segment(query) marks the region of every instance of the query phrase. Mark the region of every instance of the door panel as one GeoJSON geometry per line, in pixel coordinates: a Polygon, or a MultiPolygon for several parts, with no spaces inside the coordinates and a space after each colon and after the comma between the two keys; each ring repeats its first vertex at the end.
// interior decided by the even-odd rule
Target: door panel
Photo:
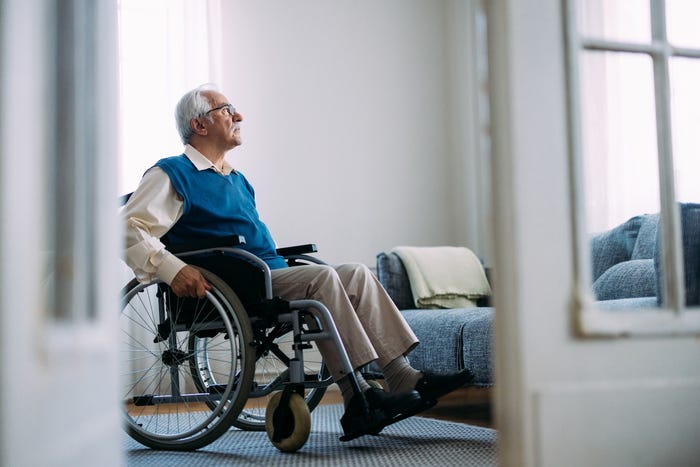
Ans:
{"type": "Polygon", "coordinates": [[[654,467],[664,465],[694,465],[697,461],[697,438],[700,416],[700,405],[683,403],[695,400],[700,390],[700,384],[696,381],[672,380],[661,382],[654,380],[640,380],[617,383],[588,383],[547,387],[535,390],[533,400],[536,412],[534,417],[539,443],[537,447],[537,466],[580,466],[582,467],[612,465],[619,467],[654,467]]]}
{"type": "Polygon", "coordinates": [[[117,290],[113,276],[118,258],[115,185],[116,137],[117,87],[115,35],[116,11],[114,1],[2,0],[0,19],[0,145],[0,292],[0,466],[121,466],[119,414],[117,407],[116,346],[117,290]],[[67,191],[77,196],[56,197],[67,191]]]}
{"type": "Polygon", "coordinates": [[[575,191],[579,188],[572,175],[571,147],[567,123],[568,94],[563,29],[563,2],[556,0],[504,0],[488,2],[493,150],[493,193],[494,197],[496,310],[495,327],[496,423],[499,433],[501,464],[524,466],[555,465],[635,465],[638,459],[671,459],[670,465],[692,465],[697,462],[697,441],[700,437],[697,409],[700,405],[700,348],[695,337],[629,338],[624,332],[614,339],[583,337],[577,333],[582,296],[579,258],[576,254],[576,235],[583,231],[575,191]],[[664,430],[652,439],[649,431],[664,430]]]}

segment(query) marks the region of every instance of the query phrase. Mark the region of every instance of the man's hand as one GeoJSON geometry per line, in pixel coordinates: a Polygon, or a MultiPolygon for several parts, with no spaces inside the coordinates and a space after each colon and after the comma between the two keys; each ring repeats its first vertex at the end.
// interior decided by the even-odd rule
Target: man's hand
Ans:
{"type": "Polygon", "coordinates": [[[188,265],[180,270],[174,278],[170,285],[177,296],[184,297],[195,297],[204,298],[206,291],[211,290],[211,287],[201,274],[199,270],[192,266],[188,265]]]}

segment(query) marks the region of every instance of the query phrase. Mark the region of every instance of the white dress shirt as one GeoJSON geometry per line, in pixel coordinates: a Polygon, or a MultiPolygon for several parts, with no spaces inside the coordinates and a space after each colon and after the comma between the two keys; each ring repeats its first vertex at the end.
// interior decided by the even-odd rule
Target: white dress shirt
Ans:
{"type": "MultiPolygon", "coordinates": [[[[122,219],[125,226],[126,263],[134,272],[137,279],[142,282],[149,282],[157,278],[169,284],[186,263],[167,251],[160,239],[182,216],[183,200],[176,192],[167,174],[160,167],[153,167],[145,173],[138,187],[131,196],[121,212],[122,219]]],[[[234,169],[224,159],[223,170],[219,170],[214,164],[191,145],[186,145],[184,153],[200,172],[211,168],[223,175],[229,175],[234,169]]]]}

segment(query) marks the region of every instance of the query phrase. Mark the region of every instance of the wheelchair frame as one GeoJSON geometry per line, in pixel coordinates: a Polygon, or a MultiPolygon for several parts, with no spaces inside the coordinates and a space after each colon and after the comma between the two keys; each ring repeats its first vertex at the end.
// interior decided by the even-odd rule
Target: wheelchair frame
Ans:
{"type": "MultiPolygon", "coordinates": [[[[266,263],[255,255],[237,246],[246,242],[240,235],[194,244],[168,247],[169,251],[184,259],[197,255],[212,253],[226,254],[249,262],[262,271],[264,276],[264,316],[251,318],[230,285],[210,271],[201,271],[212,287],[204,299],[177,298],[164,283],[138,284],[134,279],[122,290],[122,314],[125,340],[136,340],[135,332],[130,331],[135,325],[154,335],[153,343],[131,343],[123,348],[125,384],[124,428],[134,439],[154,449],[193,450],[207,445],[217,439],[233,425],[245,429],[262,429],[261,422],[245,420],[246,402],[251,398],[266,396],[279,387],[284,388],[271,398],[265,411],[264,427],[273,445],[281,451],[296,451],[304,445],[310,433],[310,412],[320,400],[326,387],[333,382],[322,364],[316,375],[305,374],[304,353],[312,341],[329,340],[335,345],[345,373],[351,376],[350,381],[355,392],[362,393],[330,312],[324,304],[315,300],[284,301],[273,296],[271,273],[266,263]],[[289,368],[262,386],[254,382],[257,361],[269,351],[289,368]],[[267,339],[266,331],[279,325],[292,331],[291,358],[273,346],[260,349],[256,329],[274,346],[275,337],[267,339]],[[144,373],[131,376],[135,366],[145,366],[144,373]],[[141,294],[154,288],[156,296],[145,299],[141,294]],[[315,394],[304,400],[305,389],[315,394]],[[145,361],[131,360],[134,353],[145,361]],[[223,355],[213,352],[230,353],[230,361],[223,355]],[[309,328],[308,318],[316,324],[309,328]],[[137,316],[143,310],[148,317],[137,316]]],[[[315,244],[277,250],[292,265],[325,262],[306,254],[316,252],[315,244]]]]}

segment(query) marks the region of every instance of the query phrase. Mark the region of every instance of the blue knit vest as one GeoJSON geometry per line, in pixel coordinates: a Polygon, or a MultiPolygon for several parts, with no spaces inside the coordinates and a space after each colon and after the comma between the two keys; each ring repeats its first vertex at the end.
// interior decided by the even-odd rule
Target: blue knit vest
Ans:
{"type": "Polygon", "coordinates": [[[183,215],[167,233],[164,239],[169,244],[185,243],[215,237],[234,235],[244,235],[246,243],[239,247],[256,255],[266,262],[271,269],[288,267],[283,258],[277,254],[275,245],[267,226],[260,220],[256,207],[253,189],[241,172],[232,171],[227,177],[210,169],[199,171],[184,154],[159,160],[155,165],[163,170],[169,177],[176,191],[183,199],[183,215]]]}

